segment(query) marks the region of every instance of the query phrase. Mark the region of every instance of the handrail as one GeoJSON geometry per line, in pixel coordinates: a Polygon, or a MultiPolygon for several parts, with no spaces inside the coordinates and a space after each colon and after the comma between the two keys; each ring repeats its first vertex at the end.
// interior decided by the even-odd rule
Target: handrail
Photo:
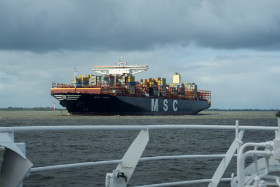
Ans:
{"type": "MultiPolygon", "coordinates": [[[[186,181],[174,182],[166,183],[154,184],[148,185],[134,186],[137,187],[156,187],[171,186],[186,185],[191,184],[195,184],[208,183],[212,181],[211,179],[201,179],[199,180],[192,180],[186,181]]],[[[231,178],[222,178],[221,181],[223,182],[227,182],[231,180],[231,178]]]]}
{"type": "MultiPolygon", "coordinates": [[[[230,125],[198,125],[200,124],[194,125],[185,125],[180,124],[176,125],[91,125],[69,126],[29,126],[7,127],[0,127],[0,132],[22,132],[43,131],[66,131],[87,130],[140,130],[144,129],[153,130],[157,129],[161,130],[168,129],[191,129],[212,130],[236,130],[236,126],[230,125]]],[[[241,130],[254,130],[273,131],[278,130],[278,127],[264,126],[239,126],[238,129],[241,130]]]]}
{"type": "MultiPolygon", "coordinates": [[[[86,162],[81,163],[63,164],[50,166],[46,166],[31,168],[31,172],[36,172],[47,171],[51,170],[64,169],[80,167],[86,167],[98,165],[117,164],[121,162],[121,160],[109,160],[107,161],[86,162]]],[[[162,156],[148,157],[144,157],[140,158],[139,162],[148,161],[159,160],[178,159],[192,159],[197,158],[195,159],[208,158],[223,158],[227,155],[223,154],[214,154],[210,155],[184,155],[166,156],[162,156]]],[[[237,157],[237,153],[233,156],[237,157]]]]}

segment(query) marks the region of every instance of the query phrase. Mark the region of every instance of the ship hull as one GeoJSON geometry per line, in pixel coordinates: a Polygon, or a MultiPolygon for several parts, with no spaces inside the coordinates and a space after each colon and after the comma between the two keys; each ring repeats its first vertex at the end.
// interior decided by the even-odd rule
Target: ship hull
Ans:
{"type": "Polygon", "coordinates": [[[60,104],[66,108],[70,114],[98,115],[185,115],[196,114],[201,111],[210,107],[210,105],[207,100],[197,100],[175,99],[167,99],[163,97],[143,97],[121,96],[115,96],[103,94],[53,94],[54,97],[60,101],[60,104]]]}

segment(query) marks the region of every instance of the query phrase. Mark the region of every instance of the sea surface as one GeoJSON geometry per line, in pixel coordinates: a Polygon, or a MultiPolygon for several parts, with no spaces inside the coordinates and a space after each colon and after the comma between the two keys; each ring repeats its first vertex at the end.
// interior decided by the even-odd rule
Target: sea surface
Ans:
{"type": "MultiPolygon", "coordinates": [[[[75,131],[45,132],[33,132],[15,133],[15,142],[26,142],[27,156],[35,167],[82,162],[98,161],[105,160],[120,160],[132,142],[136,137],[140,131],[138,130],[99,130],[97,131],[75,131]]],[[[67,111],[0,111],[0,126],[4,127],[17,126],[82,125],[150,125],[179,124],[186,125],[190,124],[203,125],[235,125],[235,121],[238,120],[240,125],[264,126],[277,126],[277,120],[275,116],[275,111],[206,111],[202,112],[198,115],[174,116],[83,116],[67,115],[67,111]]],[[[150,140],[142,156],[144,157],[153,156],[176,155],[199,154],[224,154],[234,139],[235,138],[234,131],[224,130],[188,130],[149,130],[150,140]]],[[[141,162],[139,163],[128,185],[132,186],[161,183],[201,179],[211,179],[221,159],[203,159],[198,158],[194,159],[164,160],[141,162]]],[[[24,186],[62,186],[73,187],[96,186],[104,186],[106,173],[110,173],[116,168],[117,164],[113,164],[52,171],[43,171],[30,174],[28,178],[24,180],[24,186]]],[[[245,131],[243,142],[254,141],[256,142],[272,140],[274,137],[274,132],[245,131]]],[[[229,168],[224,177],[229,178],[231,173],[235,173],[235,161],[232,161],[229,168]]],[[[197,184],[192,186],[209,186],[206,184],[197,184]]],[[[220,186],[230,186],[225,183],[220,186]]]]}

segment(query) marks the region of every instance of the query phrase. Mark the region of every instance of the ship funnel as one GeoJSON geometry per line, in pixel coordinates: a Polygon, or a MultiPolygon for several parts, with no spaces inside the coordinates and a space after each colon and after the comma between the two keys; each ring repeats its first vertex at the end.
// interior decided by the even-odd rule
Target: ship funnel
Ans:
{"type": "Polygon", "coordinates": [[[180,73],[176,72],[175,72],[173,76],[173,84],[179,84],[177,85],[181,84],[181,77],[180,73]]]}

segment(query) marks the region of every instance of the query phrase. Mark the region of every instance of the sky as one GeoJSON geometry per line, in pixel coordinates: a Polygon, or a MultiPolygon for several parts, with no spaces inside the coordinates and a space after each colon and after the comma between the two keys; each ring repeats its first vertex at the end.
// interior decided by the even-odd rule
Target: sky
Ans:
{"type": "Polygon", "coordinates": [[[79,74],[94,74],[91,66],[104,65],[113,65],[121,59],[125,59],[130,65],[143,64],[149,65],[149,71],[136,75],[136,79],[164,77],[171,83],[174,72],[180,72],[183,82],[193,82],[197,84],[199,89],[211,90],[212,96],[212,109],[280,109],[280,8],[280,0],[234,0],[120,0],[116,1],[110,0],[47,0],[0,0],[0,108],[11,107],[52,107],[54,102],[58,103],[50,94],[51,82],[70,83],[75,67],[79,74]]]}

